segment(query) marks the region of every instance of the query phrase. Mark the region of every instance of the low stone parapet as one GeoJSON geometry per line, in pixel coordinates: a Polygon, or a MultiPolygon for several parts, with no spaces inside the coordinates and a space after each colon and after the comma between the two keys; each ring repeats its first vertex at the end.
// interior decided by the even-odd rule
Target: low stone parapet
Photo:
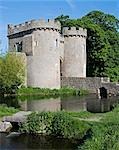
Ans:
{"type": "Polygon", "coordinates": [[[102,87],[105,87],[103,88],[107,89],[107,93],[112,95],[116,95],[119,94],[119,84],[111,82],[110,83],[108,78],[96,77],[88,77],[84,78],[74,77],[62,77],[61,80],[61,86],[64,87],[70,87],[77,88],[81,89],[80,88],[88,90],[91,93],[97,93],[98,89],[102,87]]]}

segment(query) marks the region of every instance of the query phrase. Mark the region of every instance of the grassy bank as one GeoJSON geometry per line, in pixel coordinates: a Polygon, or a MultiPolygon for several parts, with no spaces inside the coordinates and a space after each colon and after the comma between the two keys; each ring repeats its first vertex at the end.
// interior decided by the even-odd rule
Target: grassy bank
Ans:
{"type": "Polygon", "coordinates": [[[109,112],[103,115],[103,116],[100,123],[92,123],[91,126],[92,126],[91,129],[92,135],[90,139],[86,140],[86,141],[82,147],[79,147],[79,149],[86,150],[119,150],[119,105],[111,112],[109,112]]]}
{"type": "Polygon", "coordinates": [[[21,95],[28,96],[26,95],[31,95],[32,97],[32,95],[36,96],[37,95],[43,97],[49,97],[53,96],[51,97],[65,96],[69,96],[74,95],[74,96],[78,95],[80,96],[88,94],[88,91],[83,89],[78,89],[66,87],[58,89],[54,89],[42,88],[34,88],[28,87],[30,88],[20,88],[17,92],[17,94],[21,96],[21,95]]]}
{"type": "Polygon", "coordinates": [[[7,116],[11,115],[19,111],[19,110],[12,107],[8,107],[4,104],[0,104],[0,117],[7,116]]]}

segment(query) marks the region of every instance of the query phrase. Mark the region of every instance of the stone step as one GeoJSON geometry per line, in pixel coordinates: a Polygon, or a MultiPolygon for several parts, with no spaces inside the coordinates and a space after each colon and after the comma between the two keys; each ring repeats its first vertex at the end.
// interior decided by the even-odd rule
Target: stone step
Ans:
{"type": "Polygon", "coordinates": [[[18,122],[16,123],[24,122],[26,119],[28,115],[32,113],[31,111],[21,111],[19,112],[18,112],[15,114],[11,116],[7,116],[3,117],[2,121],[5,122],[18,122]]]}

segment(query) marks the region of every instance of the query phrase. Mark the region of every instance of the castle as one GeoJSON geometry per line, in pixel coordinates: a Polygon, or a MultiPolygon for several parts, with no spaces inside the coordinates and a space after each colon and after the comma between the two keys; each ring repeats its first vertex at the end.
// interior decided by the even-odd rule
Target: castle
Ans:
{"type": "Polygon", "coordinates": [[[60,88],[61,84],[61,76],[64,77],[81,77],[85,78],[86,76],[86,44],[87,30],[82,28],[75,29],[77,28],[73,27],[70,27],[72,28],[64,27],[61,32],[61,26],[60,22],[53,20],[47,20],[49,21],[41,20],[33,20],[17,25],[8,25],[8,33],[9,49],[10,51],[14,51],[25,54],[27,64],[26,68],[27,72],[27,86],[46,88],[60,88]]]}

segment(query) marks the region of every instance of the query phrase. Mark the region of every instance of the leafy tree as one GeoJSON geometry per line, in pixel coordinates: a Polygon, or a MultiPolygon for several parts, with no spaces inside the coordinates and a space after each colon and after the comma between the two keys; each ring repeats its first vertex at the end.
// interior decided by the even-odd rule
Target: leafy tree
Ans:
{"type": "MultiPolygon", "coordinates": [[[[96,27],[97,24],[103,31],[105,35],[106,41],[104,41],[108,48],[107,55],[107,59],[105,59],[105,68],[104,73],[105,75],[110,77],[112,81],[118,81],[119,79],[119,31],[119,20],[115,17],[113,15],[102,13],[104,12],[96,11],[92,11],[81,19],[82,20],[88,19],[94,23],[96,27]]],[[[106,49],[102,50],[105,51],[105,50],[106,49]]],[[[89,66],[90,68],[90,65],[89,66]]]]}
{"type": "Polygon", "coordinates": [[[64,27],[67,20],[68,21],[69,20],[69,16],[68,15],[64,16],[63,14],[54,19],[57,21],[60,21],[62,27],[64,27]]]}
{"type": "Polygon", "coordinates": [[[25,67],[23,63],[23,58],[18,55],[15,53],[9,53],[4,56],[0,57],[0,93],[2,94],[6,93],[4,94],[10,93],[8,94],[15,92],[15,91],[18,87],[24,83],[25,75],[25,67]]]}
{"type": "MultiPolygon", "coordinates": [[[[75,26],[76,28],[81,27],[86,28],[87,30],[87,76],[106,76],[110,77],[112,81],[118,81],[119,79],[119,31],[119,20],[115,17],[113,15],[102,13],[104,12],[98,11],[92,11],[80,19],[70,19],[68,16],[68,19],[62,20],[62,18],[61,16],[57,17],[57,21],[58,19],[61,23],[62,27],[68,26],[69,27],[75,26]],[[62,23],[63,20],[63,25],[62,23]]],[[[66,18],[66,16],[63,16],[63,18],[66,18]]]]}
{"type": "Polygon", "coordinates": [[[115,16],[108,14],[106,14],[100,11],[93,11],[89,13],[85,16],[84,17],[84,18],[88,18],[93,22],[96,24],[97,24],[102,27],[105,31],[109,30],[116,31],[119,29],[119,21],[115,16]]]}
{"type": "Polygon", "coordinates": [[[70,20],[69,19],[69,16],[68,15],[64,16],[63,14],[61,15],[56,18],[55,19],[55,20],[60,22],[61,24],[61,34],[62,32],[63,27],[67,26],[66,25],[66,21],[70,20]]]}

